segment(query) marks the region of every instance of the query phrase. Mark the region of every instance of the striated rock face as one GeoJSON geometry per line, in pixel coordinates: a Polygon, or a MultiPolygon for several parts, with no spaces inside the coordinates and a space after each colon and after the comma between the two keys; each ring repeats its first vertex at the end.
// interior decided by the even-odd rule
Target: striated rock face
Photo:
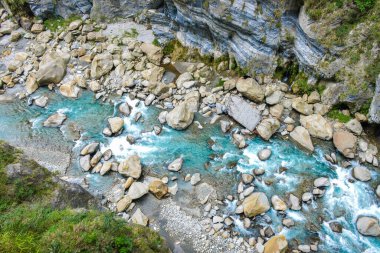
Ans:
{"type": "Polygon", "coordinates": [[[91,10],[92,6],[92,0],[28,0],[29,5],[31,10],[35,16],[40,16],[38,17],[46,18],[50,16],[60,16],[66,18],[75,15],[89,14],[91,10]]]}
{"type": "Polygon", "coordinates": [[[373,97],[369,112],[369,121],[378,124],[380,124],[380,75],[379,75],[376,81],[376,86],[375,93],[373,97]]]}
{"type": "Polygon", "coordinates": [[[93,4],[93,8],[91,12],[91,18],[114,17],[125,17],[136,14],[144,9],[155,9],[159,7],[163,4],[163,0],[148,0],[144,1],[138,0],[92,0],[93,4]]]}
{"type": "MultiPolygon", "coordinates": [[[[323,55],[323,51],[302,29],[298,21],[298,15],[292,13],[293,9],[297,12],[300,1],[291,0],[283,1],[238,1],[220,0],[216,1],[200,0],[195,1],[177,0],[165,0],[165,14],[173,24],[178,39],[184,44],[201,49],[202,53],[211,53],[218,51],[225,53],[231,53],[241,65],[249,67],[255,73],[268,73],[273,72],[276,65],[276,57],[280,48],[284,46],[290,50],[285,50],[286,56],[295,56],[301,64],[310,67],[316,66],[323,55]],[[286,30],[295,37],[293,45],[288,46],[285,38],[286,30]]],[[[159,20],[157,26],[153,26],[153,30],[159,34],[163,25],[159,20]]],[[[152,23],[157,19],[151,18],[152,23]]]]}

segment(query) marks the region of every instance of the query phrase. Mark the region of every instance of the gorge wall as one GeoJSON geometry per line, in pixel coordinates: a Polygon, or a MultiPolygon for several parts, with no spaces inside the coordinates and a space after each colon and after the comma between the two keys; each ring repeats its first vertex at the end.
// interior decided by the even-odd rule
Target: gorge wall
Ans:
{"type": "Polygon", "coordinates": [[[138,21],[150,24],[156,36],[160,42],[166,42],[171,39],[177,39],[184,45],[200,49],[201,54],[212,54],[216,56],[228,55],[252,75],[259,74],[273,74],[279,63],[291,61],[298,63],[302,71],[307,72],[312,86],[317,80],[323,80],[326,90],[323,99],[328,105],[345,104],[354,112],[358,110],[372,98],[374,90],[373,84],[367,85],[363,88],[358,89],[360,83],[363,83],[361,78],[356,78],[354,82],[343,75],[342,80],[335,80],[335,74],[347,66],[347,62],[341,59],[335,49],[325,48],[317,41],[320,34],[311,28],[319,25],[306,14],[303,0],[150,0],[146,1],[130,0],[70,0],[66,1],[58,0],[29,0],[29,5],[35,15],[44,17],[55,15],[66,17],[73,14],[88,14],[95,19],[108,19],[134,17],[138,21]]]}

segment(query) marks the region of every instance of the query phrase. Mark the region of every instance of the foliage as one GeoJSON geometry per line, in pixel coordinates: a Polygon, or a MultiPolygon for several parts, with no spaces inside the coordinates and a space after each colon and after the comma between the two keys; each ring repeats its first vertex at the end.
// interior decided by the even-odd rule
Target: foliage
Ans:
{"type": "Polygon", "coordinates": [[[217,87],[223,87],[225,82],[226,81],[220,78],[217,83],[216,86],[217,87]]]}
{"type": "Polygon", "coordinates": [[[354,1],[356,5],[359,9],[362,13],[363,12],[373,7],[375,3],[376,0],[354,0],[354,1]]]}
{"type": "Polygon", "coordinates": [[[126,37],[135,38],[137,38],[139,34],[137,30],[135,28],[131,28],[131,29],[130,31],[126,31],[125,34],[126,37]]]}
{"type": "Polygon", "coordinates": [[[61,17],[53,17],[45,20],[44,22],[44,26],[48,29],[53,32],[61,31],[70,25],[70,23],[76,20],[80,19],[80,17],[75,15],[65,19],[64,19],[61,17]]]}
{"type": "Polygon", "coordinates": [[[128,225],[121,219],[108,212],[102,212],[97,210],[71,209],[67,208],[62,210],[52,209],[50,192],[56,188],[56,184],[53,182],[51,173],[34,162],[27,160],[21,156],[21,152],[4,143],[0,142],[0,252],[14,253],[45,252],[59,253],[68,252],[105,252],[109,253],[152,252],[169,252],[160,236],[155,232],[145,227],[140,226],[128,225]],[[9,179],[4,169],[8,164],[20,163],[24,172],[16,179],[9,179]]]}
{"type": "Polygon", "coordinates": [[[158,47],[162,46],[161,45],[157,38],[155,38],[152,43],[154,45],[158,47]]]}
{"type": "Polygon", "coordinates": [[[330,112],[326,115],[330,118],[338,120],[339,122],[346,123],[351,120],[351,116],[343,114],[339,109],[334,109],[330,111],[328,111],[330,112]]]}
{"type": "Polygon", "coordinates": [[[14,15],[24,15],[30,12],[29,6],[27,0],[5,0],[5,1],[9,6],[14,15]]]}

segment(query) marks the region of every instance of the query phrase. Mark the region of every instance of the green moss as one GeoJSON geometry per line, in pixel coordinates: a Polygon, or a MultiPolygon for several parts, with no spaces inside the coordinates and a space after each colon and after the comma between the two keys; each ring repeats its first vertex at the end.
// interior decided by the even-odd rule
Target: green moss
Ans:
{"type": "Polygon", "coordinates": [[[137,30],[134,28],[133,27],[130,31],[127,31],[123,34],[127,37],[134,38],[137,38],[139,34],[137,30]]]}
{"type": "Polygon", "coordinates": [[[346,115],[342,113],[339,109],[334,109],[332,110],[326,115],[330,118],[337,120],[342,123],[346,123],[351,120],[351,116],[346,115]]]}
{"type": "Polygon", "coordinates": [[[216,85],[216,87],[223,87],[225,82],[223,79],[219,79],[216,85]]]}
{"type": "Polygon", "coordinates": [[[358,112],[364,115],[366,115],[370,112],[369,111],[371,105],[371,101],[369,100],[365,102],[362,106],[358,112]]]}
{"type": "Polygon", "coordinates": [[[70,23],[76,20],[80,19],[80,17],[75,15],[65,19],[64,19],[60,17],[53,17],[45,20],[44,22],[44,26],[48,29],[53,32],[61,31],[63,30],[70,25],[70,23]]]}
{"type": "Polygon", "coordinates": [[[304,72],[300,72],[296,77],[294,82],[292,84],[292,89],[294,93],[299,94],[310,94],[316,88],[308,84],[308,77],[304,72]]]}
{"type": "Polygon", "coordinates": [[[154,45],[158,47],[162,46],[161,45],[157,38],[155,38],[152,43],[154,45]]]}
{"type": "Polygon", "coordinates": [[[380,72],[380,57],[376,57],[378,58],[374,59],[372,63],[370,64],[365,68],[366,76],[369,82],[374,83],[375,83],[376,79],[378,76],[380,72]]]}

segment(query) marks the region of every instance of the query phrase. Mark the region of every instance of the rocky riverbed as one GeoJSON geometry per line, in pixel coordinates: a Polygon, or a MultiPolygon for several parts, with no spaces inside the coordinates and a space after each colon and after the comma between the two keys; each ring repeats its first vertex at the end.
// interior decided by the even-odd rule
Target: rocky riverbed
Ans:
{"type": "Polygon", "coordinates": [[[151,29],[128,21],[119,21],[114,24],[97,23],[87,18],[74,20],[67,26],[51,32],[39,20],[25,20],[20,26],[10,18],[4,10],[0,10],[2,22],[0,29],[2,91],[0,97],[0,138],[25,149],[26,153],[51,170],[57,171],[62,179],[81,184],[100,198],[104,206],[117,213],[127,221],[159,230],[168,240],[174,252],[283,252],[288,249],[294,252],[376,252],[380,249],[378,152],[377,145],[363,131],[362,123],[367,122],[367,116],[359,113],[345,124],[331,119],[325,116],[331,108],[317,91],[301,95],[292,94],[289,84],[268,76],[262,78],[225,76],[203,62],[174,62],[154,40],[151,29]]]}

